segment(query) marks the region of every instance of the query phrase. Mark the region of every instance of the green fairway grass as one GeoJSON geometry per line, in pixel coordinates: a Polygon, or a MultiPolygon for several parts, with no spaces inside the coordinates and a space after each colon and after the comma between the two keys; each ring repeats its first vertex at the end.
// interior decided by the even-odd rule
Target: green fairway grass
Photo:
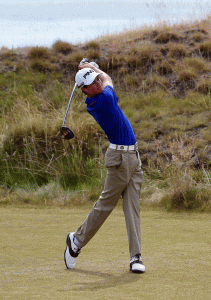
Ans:
{"type": "Polygon", "coordinates": [[[83,221],[90,209],[90,204],[82,207],[64,208],[27,208],[11,206],[0,208],[0,246],[1,250],[0,261],[0,299],[19,299],[23,300],[38,299],[78,299],[82,300],[97,299],[132,299],[192,299],[211,299],[211,223],[209,214],[184,213],[169,213],[164,211],[143,209],[141,213],[142,231],[142,256],[147,272],[143,274],[134,274],[129,272],[129,260],[128,245],[123,213],[119,204],[96,235],[82,251],[78,258],[75,270],[67,270],[63,260],[66,236],[69,231],[74,231],[83,221]]]}

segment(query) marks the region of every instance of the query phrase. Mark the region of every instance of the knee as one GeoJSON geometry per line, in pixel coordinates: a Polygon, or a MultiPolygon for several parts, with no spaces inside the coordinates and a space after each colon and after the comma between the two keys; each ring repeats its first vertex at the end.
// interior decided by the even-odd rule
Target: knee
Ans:
{"type": "Polygon", "coordinates": [[[120,196],[116,197],[108,196],[103,191],[99,199],[94,206],[94,209],[102,212],[105,211],[105,212],[112,211],[115,207],[118,202],[120,196]]]}

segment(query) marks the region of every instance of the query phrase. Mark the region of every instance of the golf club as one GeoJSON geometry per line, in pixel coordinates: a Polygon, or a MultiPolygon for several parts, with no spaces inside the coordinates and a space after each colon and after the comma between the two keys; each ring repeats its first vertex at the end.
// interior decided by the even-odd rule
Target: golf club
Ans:
{"type": "Polygon", "coordinates": [[[63,124],[60,130],[61,136],[63,139],[67,139],[68,140],[73,138],[74,136],[73,132],[67,127],[66,128],[65,123],[69,109],[76,87],[78,85],[75,83],[70,99],[67,107],[64,119],[63,124]]]}
{"type": "MultiPolygon", "coordinates": [[[[65,123],[69,109],[74,93],[77,86],[77,84],[75,83],[72,93],[70,97],[70,98],[66,111],[62,127],[60,129],[61,137],[64,139],[68,140],[73,138],[74,136],[73,132],[67,127],[66,128],[65,123]]],[[[88,62],[89,61],[85,58],[84,57],[80,63],[81,64],[88,62]]],[[[97,68],[99,68],[99,66],[94,62],[89,62],[97,68]]]]}

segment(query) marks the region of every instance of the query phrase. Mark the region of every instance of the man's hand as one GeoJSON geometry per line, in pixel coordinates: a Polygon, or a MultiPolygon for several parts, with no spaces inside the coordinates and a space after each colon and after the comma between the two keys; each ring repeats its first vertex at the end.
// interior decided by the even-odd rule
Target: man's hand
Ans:
{"type": "Polygon", "coordinates": [[[99,68],[98,70],[95,66],[88,62],[84,62],[86,63],[80,63],[78,67],[79,69],[80,70],[84,68],[90,68],[97,72],[99,72],[99,68]]]}
{"type": "Polygon", "coordinates": [[[99,77],[102,82],[104,87],[107,87],[105,86],[109,85],[113,87],[113,83],[111,77],[107,74],[98,68],[90,62],[91,63],[87,62],[83,62],[85,63],[80,63],[78,67],[80,70],[84,68],[90,68],[94,70],[95,72],[100,73],[99,77]]]}

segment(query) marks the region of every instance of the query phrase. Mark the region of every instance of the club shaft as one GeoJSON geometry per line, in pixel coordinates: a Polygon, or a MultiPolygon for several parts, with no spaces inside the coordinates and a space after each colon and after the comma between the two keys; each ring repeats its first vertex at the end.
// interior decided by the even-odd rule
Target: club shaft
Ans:
{"type": "Polygon", "coordinates": [[[72,93],[70,97],[70,98],[66,111],[63,123],[62,127],[63,126],[65,125],[65,123],[69,109],[73,96],[76,88],[77,84],[75,83],[72,93]]]}
{"type": "MultiPolygon", "coordinates": [[[[74,93],[77,86],[77,84],[75,83],[70,99],[67,107],[63,123],[62,127],[63,125],[64,127],[66,120],[69,109],[74,93]]],[[[82,64],[87,62],[89,61],[85,58],[79,63],[82,64]]],[[[90,62],[91,64],[98,68],[100,67],[94,62],[90,62]]]]}

